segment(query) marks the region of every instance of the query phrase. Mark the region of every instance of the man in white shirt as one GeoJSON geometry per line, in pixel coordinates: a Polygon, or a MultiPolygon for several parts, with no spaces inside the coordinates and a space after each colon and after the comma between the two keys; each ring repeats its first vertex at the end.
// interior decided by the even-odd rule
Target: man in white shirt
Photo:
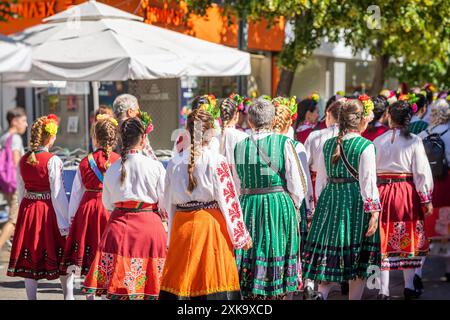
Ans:
{"type": "MultiPolygon", "coordinates": [[[[22,138],[21,136],[25,133],[28,125],[27,122],[27,117],[23,108],[13,108],[7,112],[7,119],[9,127],[7,131],[2,134],[0,138],[0,149],[4,147],[9,137],[12,135],[11,146],[13,156],[13,160],[16,167],[18,167],[20,160],[24,153],[24,148],[22,138]]],[[[18,205],[17,194],[15,191],[14,193],[4,194],[4,196],[7,201],[9,208],[9,219],[2,229],[0,236],[0,251],[3,246],[10,238],[13,235],[17,219],[18,211],[18,205]]]]}

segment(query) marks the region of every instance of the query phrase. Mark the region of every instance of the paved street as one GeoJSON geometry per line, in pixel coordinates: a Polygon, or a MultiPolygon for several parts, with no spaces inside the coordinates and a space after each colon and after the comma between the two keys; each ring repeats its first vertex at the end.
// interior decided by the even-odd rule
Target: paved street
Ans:
{"type": "MultiPolygon", "coordinates": [[[[424,279],[425,291],[421,299],[426,300],[440,299],[445,300],[450,300],[450,283],[441,282],[439,278],[444,274],[444,267],[443,260],[439,258],[429,258],[424,269],[424,279]]],[[[0,299],[13,299],[15,300],[26,299],[23,279],[19,278],[6,277],[6,271],[9,255],[8,250],[3,250],[0,254],[0,299]]],[[[62,291],[58,280],[51,281],[43,280],[39,282],[38,299],[58,300],[62,300],[62,291]]],[[[396,300],[403,299],[403,280],[402,273],[397,271],[392,273],[391,284],[391,298],[396,300]]],[[[330,300],[343,300],[347,297],[340,295],[340,287],[336,286],[334,290],[330,294],[330,300]]],[[[376,299],[377,290],[365,290],[364,299],[376,299]]],[[[79,289],[75,289],[75,298],[78,300],[83,300],[84,296],[79,289]]],[[[300,297],[295,298],[300,300],[300,297]]]]}

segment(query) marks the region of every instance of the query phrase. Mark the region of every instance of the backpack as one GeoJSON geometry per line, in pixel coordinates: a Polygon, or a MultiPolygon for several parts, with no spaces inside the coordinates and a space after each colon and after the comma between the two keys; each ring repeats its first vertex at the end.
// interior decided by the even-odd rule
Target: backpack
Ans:
{"type": "Polygon", "coordinates": [[[14,164],[12,148],[11,149],[13,135],[11,134],[6,140],[4,147],[0,151],[0,191],[4,193],[12,193],[16,191],[16,176],[17,172],[15,164],[14,164]]]}
{"type": "Polygon", "coordinates": [[[441,133],[435,133],[431,134],[427,129],[426,131],[428,136],[423,139],[423,143],[425,150],[426,154],[428,158],[432,173],[434,178],[441,178],[446,176],[448,172],[448,165],[445,153],[445,146],[444,142],[441,138],[448,130],[448,129],[441,133]]]}

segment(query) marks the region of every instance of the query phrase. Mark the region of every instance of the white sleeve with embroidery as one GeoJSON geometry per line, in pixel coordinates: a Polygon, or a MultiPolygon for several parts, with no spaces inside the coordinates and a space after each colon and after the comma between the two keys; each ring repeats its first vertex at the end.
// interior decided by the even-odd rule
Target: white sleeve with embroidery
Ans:
{"type": "Polygon", "coordinates": [[[412,162],[412,168],[413,178],[416,190],[420,197],[422,203],[426,203],[432,201],[432,194],[434,186],[433,178],[431,170],[428,159],[426,155],[422,140],[418,138],[413,151],[412,162]]]}
{"type": "Polygon", "coordinates": [[[294,204],[296,208],[300,208],[302,202],[306,195],[307,191],[307,183],[306,176],[301,165],[298,165],[299,161],[298,156],[294,149],[291,141],[286,141],[284,148],[285,169],[286,175],[287,188],[294,204]]]}
{"type": "Polygon", "coordinates": [[[218,203],[220,209],[226,221],[228,233],[235,249],[242,249],[250,239],[250,236],[244,222],[241,208],[238,196],[237,195],[229,167],[225,160],[222,156],[223,159],[219,159],[216,163],[216,165],[211,167],[215,172],[212,173],[214,185],[215,199],[218,203]]]}
{"type": "Polygon", "coordinates": [[[82,181],[80,169],[78,168],[74,179],[72,187],[70,200],[69,204],[68,215],[70,224],[71,224],[79,207],[80,203],[85,191],[85,188],[82,181]]]}
{"type": "Polygon", "coordinates": [[[310,134],[307,138],[304,145],[305,151],[306,151],[308,167],[309,166],[312,164],[312,157],[314,152],[312,150],[312,140],[314,136],[313,134],[310,134]]]}
{"type": "Polygon", "coordinates": [[[160,169],[160,173],[156,190],[157,198],[158,196],[159,211],[161,215],[164,227],[166,228],[165,222],[166,223],[167,221],[167,210],[165,198],[169,196],[169,193],[165,193],[166,191],[165,185],[166,171],[163,165],[159,161],[160,169]]]}
{"type": "Polygon", "coordinates": [[[327,175],[325,163],[324,152],[320,152],[318,162],[317,172],[315,184],[315,189],[316,201],[319,197],[321,192],[325,187],[327,183],[327,175]]]}
{"type": "Polygon", "coordinates": [[[21,201],[22,201],[25,194],[25,188],[23,179],[21,175],[20,168],[20,164],[17,168],[17,174],[16,178],[17,184],[17,191],[18,205],[20,206],[21,201]]]}
{"type": "Polygon", "coordinates": [[[70,225],[69,223],[68,210],[68,201],[64,185],[63,176],[63,164],[60,158],[56,156],[52,156],[48,162],[49,181],[51,190],[51,200],[56,214],[57,222],[60,232],[62,236],[66,236],[68,234],[70,225]]]}
{"type": "Polygon", "coordinates": [[[363,152],[361,155],[360,160],[358,172],[358,176],[361,193],[364,203],[364,211],[367,213],[381,210],[381,206],[379,198],[379,194],[377,185],[376,164],[375,148],[373,144],[370,144],[363,152]]]}
{"type": "Polygon", "coordinates": [[[303,171],[306,177],[307,189],[306,197],[305,199],[308,219],[310,219],[312,216],[314,212],[314,207],[315,207],[314,203],[313,188],[310,173],[307,157],[307,153],[304,145],[300,143],[298,143],[296,147],[296,150],[302,166],[303,171]]]}

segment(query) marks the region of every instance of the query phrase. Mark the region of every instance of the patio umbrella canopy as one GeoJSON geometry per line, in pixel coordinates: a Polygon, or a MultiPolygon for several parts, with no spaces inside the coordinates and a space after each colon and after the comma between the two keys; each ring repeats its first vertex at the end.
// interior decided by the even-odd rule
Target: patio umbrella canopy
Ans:
{"type": "Polygon", "coordinates": [[[145,79],[178,78],[184,76],[233,76],[250,74],[250,55],[242,51],[202,40],[176,32],[143,23],[142,18],[104,4],[93,1],[89,1],[42,20],[46,23],[31,27],[11,37],[16,40],[25,42],[31,46],[33,63],[32,70],[24,75],[14,75],[7,77],[7,81],[26,79],[32,80],[97,81],[141,80],[145,79]]]}
{"type": "Polygon", "coordinates": [[[31,66],[31,48],[26,45],[3,35],[0,35],[0,73],[13,72],[26,72],[30,70],[31,66]]]}

